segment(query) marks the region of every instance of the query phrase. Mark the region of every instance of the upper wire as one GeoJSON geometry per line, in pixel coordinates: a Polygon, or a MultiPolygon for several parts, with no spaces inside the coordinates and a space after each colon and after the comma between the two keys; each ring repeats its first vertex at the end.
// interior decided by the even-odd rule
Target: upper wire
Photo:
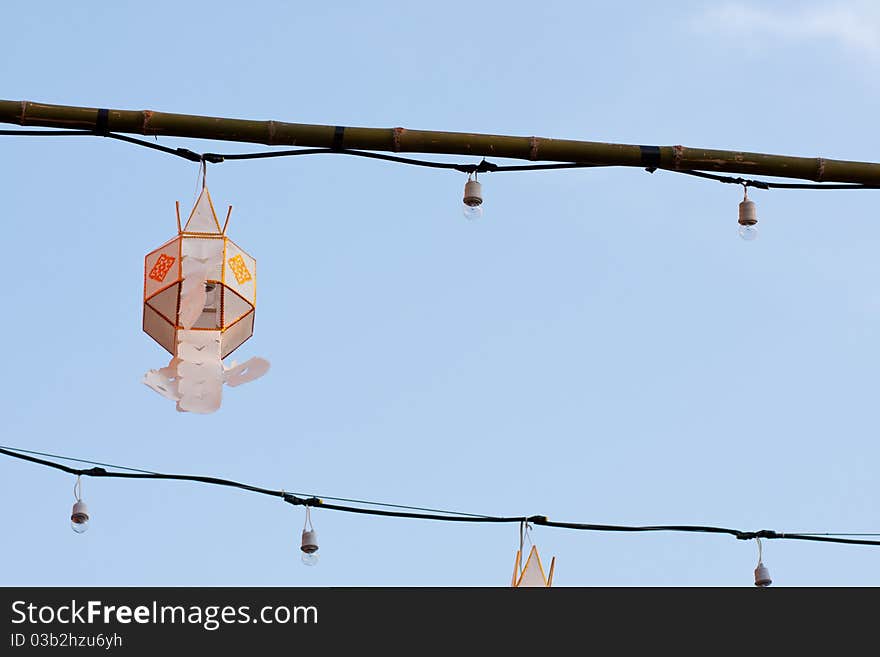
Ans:
{"type": "MultiPolygon", "coordinates": [[[[105,131],[85,130],[0,130],[0,136],[101,136],[152,149],[199,163],[203,182],[206,163],[219,163],[229,160],[243,160],[323,154],[339,154],[387,161],[416,166],[453,170],[470,174],[493,172],[531,171],[616,166],[584,162],[568,162],[521,165],[498,165],[483,158],[479,164],[464,164],[431,161],[367,151],[339,148],[307,148],[245,153],[198,153],[186,148],[172,148],[130,136],[105,131]]],[[[673,169],[653,166],[645,169],[650,173],[660,170],[707,179],[722,183],[735,184],[762,189],[838,190],[853,189],[880,189],[880,186],[854,183],[844,184],[781,183],[721,175],[695,170],[673,169]]]]}

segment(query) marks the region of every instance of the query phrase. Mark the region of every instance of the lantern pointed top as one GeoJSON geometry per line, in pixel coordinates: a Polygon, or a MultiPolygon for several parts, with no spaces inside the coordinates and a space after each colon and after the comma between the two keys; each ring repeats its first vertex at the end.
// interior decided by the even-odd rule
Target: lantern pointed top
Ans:
{"type": "Polygon", "coordinates": [[[184,233],[193,233],[219,235],[224,233],[219,224],[210,195],[207,188],[204,186],[182,231],[184,233]]]}
{"type": "Polygon", "coordinates": [[[549,574],[545,574],[536,546],[532,546],[524,566],[520,567],[522,555],[521,551],[517,552],[513,579],[512,583],[513,587],[517,588],[524,587],[551,587],[555,565],[555,557],[551,560],[551,564],[549,574]]]}

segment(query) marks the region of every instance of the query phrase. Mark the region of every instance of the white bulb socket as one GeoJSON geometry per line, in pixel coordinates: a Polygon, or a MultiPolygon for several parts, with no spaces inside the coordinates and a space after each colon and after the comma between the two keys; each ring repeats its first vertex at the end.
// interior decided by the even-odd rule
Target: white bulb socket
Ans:
{"type": "Polygon", "coordinates": [[[78,500],[73,506],[71,514],[71,522],[78,525],[87,523],[89,519],[88,508],[84,501],[78,500]]]}
{"type": "Polygon", "coordinates": [[[768,568],[763,563],[759,563],[754,571],[755,579],[755,586],[762,587],[768,587],[772,582],[768,568]]]}
{"type": "Polygon", "coordinates": [[[316,531],[312,530],[303,530],[302,535],[302,539],[301,550],[307,554],[313,554],[318,550],[317,535],[316,531]]]}
{"type": "Polygon", "coordinates": [[[482,184],[475,180],[468,180],[464,188],[463,203],[468,206],[473,207],[481,205],[483,201],[482,194],[482,184]]]}
{"type": "Polygon", "coordinates": [[[739,204],[739,216],[738,223],[742,226],[753,226],[758,222],[756,209],[756,205],[753,201],[746,199],[739,204]]]}

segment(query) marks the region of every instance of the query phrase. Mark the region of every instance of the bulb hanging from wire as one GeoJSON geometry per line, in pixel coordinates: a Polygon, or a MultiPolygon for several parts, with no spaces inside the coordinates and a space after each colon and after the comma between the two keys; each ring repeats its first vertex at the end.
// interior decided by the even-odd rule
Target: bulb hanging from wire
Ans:
{"type": "Polygon", "coordinates": [[[74,491],[75,500],[70,517],[72,530],[77,534],[81,534],[88,530],[89,517],[88,508],[81,498],[81,483],[80,476],[77,475],[74,491]]]}
{"type": "Polygon", "coordinates": [[[760,538],[756,538],[759,556],[757,565],[754,572],[755,580],[755,586],[760,587],[768,587],[772,582],[768,568],[763,564],[762,557],[762,546],[760,538]]]}
{"type": "Polygon", "coordinates": [[[476,180],[477,175],[475,172],[472,180],[470,173],[464,188],[463,201],[463,213],[466,218],[470,220],[475,220],[482,217],[483,212],[482,205],[483,201],[482,194],[482,185],[476,180]]]}
{"type": "Polygon", "coordinates": [[[744,193],[744,199],[739,205],[739,217],[738,222],[739,226],[738,233],[741,238],[746,241],[752,241],[756,239],[758,235],[756,206],[754,202],[748,199],[747,193],[748,189],[746,185],[743,185],[744,193]]]}
{"type": "Polygon", "coordinates": [[[306,518],[302,534],[301,548],[302,554],[301,559],[303,564],[309,566],[315,566],[319,562],[317,535],[312,524],[310,516],[310,507],[306,504],[306,518]]]}

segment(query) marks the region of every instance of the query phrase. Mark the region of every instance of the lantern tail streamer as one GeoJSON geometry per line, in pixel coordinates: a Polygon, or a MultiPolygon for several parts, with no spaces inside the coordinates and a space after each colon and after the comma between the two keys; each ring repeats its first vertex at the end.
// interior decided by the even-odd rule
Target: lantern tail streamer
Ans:
{"type": "Polygon", "coordinates": [[[270,368],[269,360],[254,356],[240,365],[233,361],[229,367],[225,366],[219,358],[219,331],[181,331],[178,346],[179,357],[173,357],[168,366],[157,370],[151,370],[144,375],[143,383],[167,399],[177,402],[177,411],[184,412],[210,413],[217,410],[222,400],[222,387],[224,383],[232,388],[262,377],[270,368]]]}
{"type": "Polygon", "coordinates": [[[223,368],[220,352],[220,331],[211,331],[180,330],[178,334],[178,382],[179,398],[176,410],[183,412],[210,413],[219,409],[222,400],[223,368]]]}
{"type": "Polygon", "coordinates": [[[269,370],[270,364],[268,360],[258,357],[253,357],[243,363],[239,364],[233,361],[229,367],[225,368],[224,377],[225,383],[231,387],[235,387],[254,380],[261,377],[269,370]]]}
{"type": "Polygon", "coordinates": [[[170,361],[167,367],[156,370],[151,370],[144,375],[143,383],[164,397],[171,400],[176,401],[180,399],[178,388],[178,377],[177,366],[180,360],[175,356],[170,361]]]}

